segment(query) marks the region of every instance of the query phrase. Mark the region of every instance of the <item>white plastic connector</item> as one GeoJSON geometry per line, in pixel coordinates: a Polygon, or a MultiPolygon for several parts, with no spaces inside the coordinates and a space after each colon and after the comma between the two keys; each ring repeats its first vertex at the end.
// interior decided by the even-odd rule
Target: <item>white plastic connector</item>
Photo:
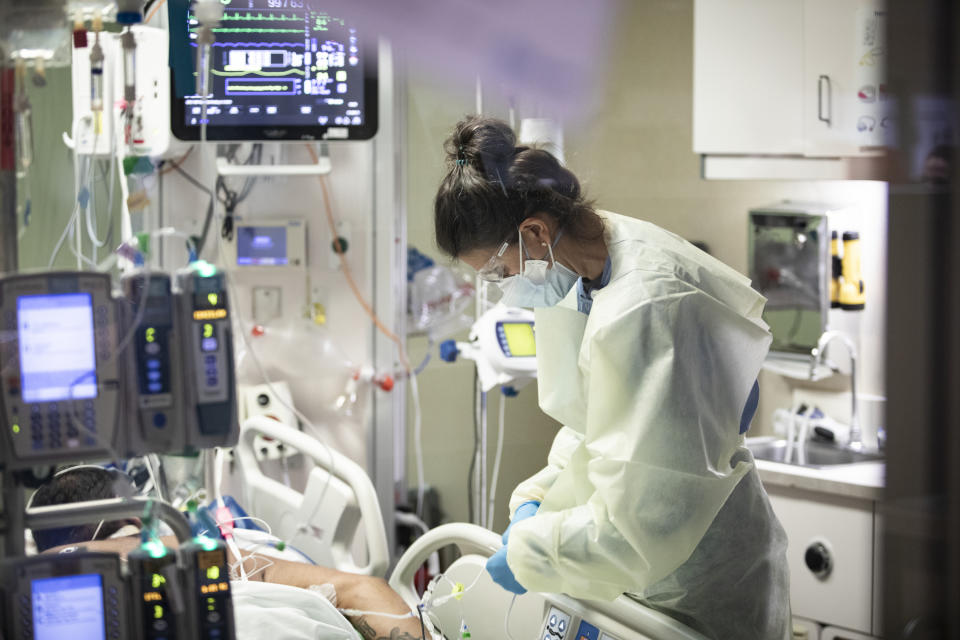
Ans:
{"type": "Polygon", "coordinates": [[[212,25],[219,24],[223,14],[224,6],[219,0],[200,0],[195,6],[195,15],[199,23],[203,25],[212,25]]]}

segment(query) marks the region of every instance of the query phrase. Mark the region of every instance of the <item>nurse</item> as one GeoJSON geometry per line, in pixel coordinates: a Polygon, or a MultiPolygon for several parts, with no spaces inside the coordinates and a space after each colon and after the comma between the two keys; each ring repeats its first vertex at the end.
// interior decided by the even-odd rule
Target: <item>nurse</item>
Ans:
{"type": "Polygon", "coordinates": [[[595,209],[585,197],[575,176],[546,151],[518,145],[510,126],[491,118],[471,117],[459,123],[446,143],[449,168],[435,199],[435,229],[438,246],[502,288],[504,304],[535,308],[540,408],[563,425],[552,445],[546,467],[516,488],[509,503],[513,521],[503,537],[504,546],[486,565],[494,580],[510,591],[562,592],[578,598],[609,600],[626,593],[715,639],[769,640],[791,637],[785,533],[773,513],[743,436],[756,407],[756,379],[772,338],[760,316],[765,301],[741,275],[675,235],[644,221],[595,209]]]}

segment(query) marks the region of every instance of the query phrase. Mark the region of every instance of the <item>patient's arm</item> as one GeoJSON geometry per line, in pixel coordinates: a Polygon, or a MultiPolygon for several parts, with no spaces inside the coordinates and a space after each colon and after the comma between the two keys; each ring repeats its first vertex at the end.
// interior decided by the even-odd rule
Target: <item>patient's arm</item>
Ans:
{"type": "MultiPolygon", "coordinates": [[[[394,614],[409,614],[410,609],[399,595],[381,578],[354,574],[323,567],[271,558],[272,564],[262,571],[264,581],[306,588],[312,585],[328,583],[334,586],[337,596],[338,606],[345,609],[380,612],[394,614]]],[[[366,640],[412,640],[421,638],[421,628],[419,620],[414,618],[396,619],[368,614],[347,616],[366,640]]]]}
{"type": "MultiPolygon", "coordinates": [[[[409,614],[410,610],[403,600],[383,579],[344,572],[329,568],[279,559],[271,556],[272,564],[254,574],[251,579],[297,587],[306,588],[312,585],[333,584],[337,595],[338,606],[344,609],[380,612],[394,614],[409,614]]],[[[366,640],[415,640],[422,637],[419,619],[409,618],[401,620],[368,614],[347,617],[366,640]]],[[[49,549],[43,553],[56,553],[68,547],[83,546],[86,550],[117,553],[124,557],[141,543],[138,535],[121,538],[85,542],[78,545],[65,545],[49,549]]],[[[252,552],[241,551],[244,561],[244,568],[252,574],[262,563],[263,554],[255,558],[252,552]]],[[[160,539],[167,548],[176,548],[178,543],[174,537],[164,537],[160,539]]],[[[233,554],[229,553],[231,565],[235,561],[233,554]]]]}

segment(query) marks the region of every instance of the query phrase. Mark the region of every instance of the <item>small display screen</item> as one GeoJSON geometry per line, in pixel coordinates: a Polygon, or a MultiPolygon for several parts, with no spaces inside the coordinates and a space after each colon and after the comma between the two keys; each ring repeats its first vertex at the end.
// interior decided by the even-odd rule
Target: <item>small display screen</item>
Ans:
{"type": "Polygon", "coordinates": [[[92,296],[87,293],[23,296],[17,300],[17,314],[22,396],[27,403],[93,398],[97,396],[97,387],[92,296]]]}
{"type": "Polygon", "coordinates": [[[222,319],[228,316],[225,286],[222,273],[208,277],[194,276],[193,313],[193,318],[198,321],[222,319]]]}
{"type": "Polygon", "coordinates": [[[38,579],[31,581],[32,604],[35,640],[60,640],[64,638],[75,640],[104,640],[105,631],[102,577],[98,574],[82,574],[69,576],[38,579]]]}
{"type": "Polygon", "coordinates": [[[241,266],[280,266],[288,264],[287,245],[287,231],[285,226],[239,226],[237,230],[237,264],[241,266]]]}
{"type": "Polygon", "coordinates": [[[519,323],[502,323],[499,325],[502,329],[507,345],[509,351],[506,355],[513,357],[531,357],[536,355],[536,345],[533,326],[530,322],[521,322],[519,323]]]}

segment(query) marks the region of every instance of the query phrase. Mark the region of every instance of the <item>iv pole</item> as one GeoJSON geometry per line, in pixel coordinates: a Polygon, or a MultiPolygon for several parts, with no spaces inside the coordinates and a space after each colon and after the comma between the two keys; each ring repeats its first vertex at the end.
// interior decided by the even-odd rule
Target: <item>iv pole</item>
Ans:
{"type": "Polygon", "coordinates": [[[0,48],[0,273],[15,273],[18,269],[18,239],[17,219],[15,131],[14,123],[13,102],[15,87],[14,68],[8,64],[5,51],[0,48]]]}

